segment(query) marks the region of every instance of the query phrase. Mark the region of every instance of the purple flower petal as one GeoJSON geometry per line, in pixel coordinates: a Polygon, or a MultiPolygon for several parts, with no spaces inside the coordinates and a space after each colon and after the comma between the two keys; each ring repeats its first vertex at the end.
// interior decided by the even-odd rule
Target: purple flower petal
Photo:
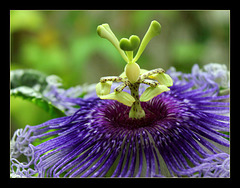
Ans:
{"type": "Polygon", "coordinates": [[[223,132],[229,132],[229,117],[225,114],[229,114],[229,102],[222,102],[230,96],[219,96],[219,87],[213,79],[209,78],[195,66],[192,74],[180,74],[171,69],[169,74],[176,80],[170,91],[162,93],[149,101],[140,103],[146,114],[145,119],[132,119],[128,116],[130,108],[116,101],[99,99],[92,93],[84,99],[64,97],[64,101],[68,101],[82,106],[69,116],[50,120],[40,125],[34,126],[28,126],[23,130],[16,130],[11,143],[11,169],[13,177],[30,177],[35,174],[39,177],[97,177],[101,176],[124,177],[164,177],[168,176],[185,177],[229,177],[229,137],[223,132]],[[26,161],[22,162],[18,161],[19,156],[25,156],[26,161]]]}

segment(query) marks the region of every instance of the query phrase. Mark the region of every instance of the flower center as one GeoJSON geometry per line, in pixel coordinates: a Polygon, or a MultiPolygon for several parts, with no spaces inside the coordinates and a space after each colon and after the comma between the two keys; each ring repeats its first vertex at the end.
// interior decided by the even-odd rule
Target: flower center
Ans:
{"type": "Polygon", "coordinates": [[[143,127],[149,127],[153,126],[157,124],[161,124],[168,118],[171,113],[171,111],[175,109],[175,107],[169,108],[167,102],[166,104],[164,100],[159,99],[155,100],[153,99],[152,101],[148,102],[141,102],[141,106],[145,113],[145,118],[139,119],[134,119],[128,116],[131,109],[130,107],[123,105],[123,104],[116,101],[109,101],[109,104],[104,106],[105,107],[101,107],[101,113],[102,118],[107,122],[104,124],[115,128],[136,129],[143,127]]]}
{"type": "Polygon", "coordinates": [[[96,86],[96,92],[98,97],[102,99],[108,99],[115,100],[127,106],[131,107],[131,110],[129,112],[129,118],[136,119],[144,119],[146,114],[144,110],[141,106],[140,102],[146,102],[150,100],[154,97],[162,93],[171,90],[167,87],[173,86],[173,82],[170,76],[166,74],[164,70],[160,68],[148,71],[144,69],[140,69],[139,64],[138,66],[137,61],[151,39],[159,34],[161,30],[161,24],[154,20],[151,23],[140,45],[140,41],[139,36],[133,35],[128,39],[123,37],[119,42],[118,40],[110,28],[108,24],[103,24],[98,26],[97,31],[99,36],[108,40],[113,44],[123,58],[127,63],[125,67],[124,72],[119,76],[109,76],[100,78],[100,82],[96,86]],[[138,89],[140,84],[144,83],[150,86],[145,90],[143,94],[139,98],[138,89]],[[119,86],[114,89],[114,92],[110,93],[111,89],[112,82],[123,82],[119,86]],[[132,94],[123,91],[123,89],[128,86],[132,94]],[[137,54],[133,58],[133,51],[139,47],[137,54]]]}

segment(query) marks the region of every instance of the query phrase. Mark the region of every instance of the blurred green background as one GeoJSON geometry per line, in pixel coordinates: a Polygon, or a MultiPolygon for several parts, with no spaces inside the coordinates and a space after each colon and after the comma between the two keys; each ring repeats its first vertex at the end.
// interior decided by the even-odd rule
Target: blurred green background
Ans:
{"type": "MultiPolygon", "coordinates": [[[[108,23],[118,39],[124,37],[128,38],[131,34],[136,34],[142,39],[152,20],[156,20],[161,23],[162,29],[161,34],[153,39],[148,45],[138,62],[141,68],[148,69],[152,69],[160,67],[166,70],[171,66],[175,66],[177,70],[190,73],[192,65],[196,63],[201,67],[206,64],[212,62],[224,64],[229,68],[229,43],[230,11],[225,10],[203,11],[48,11],[10,10],[10,16],[11,70],[28,68],[39,70],[49,75],[54,74],[61,77],[65,88],[85,83],[98,83],[100,76],[117,75],[121,74],[125,66],[125,62],[118,53],[111,43],[106,40],[99,37],[96,32],[97,26],[104,23],[108,23]]],[[[18,128],[23,128],[26,124],[33,125],[39,124],[51,118],[46,112],[27,101],[17,98],[11,97],[10,105],[11,115],[11,134],[18,128]]]]}

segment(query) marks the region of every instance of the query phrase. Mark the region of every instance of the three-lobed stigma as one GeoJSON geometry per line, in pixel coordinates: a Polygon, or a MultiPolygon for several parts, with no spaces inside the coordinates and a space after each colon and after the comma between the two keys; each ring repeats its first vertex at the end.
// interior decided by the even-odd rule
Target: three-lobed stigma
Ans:
{"type": "Polygon", "coordinates": [[[127,63],[125,67],[124,72],[119,76],[112,76],[102,77],[99,82],[96,86],[96,92],[99,98],[104,99],[109,99],[116,100],[121,103],[127,106],[131,107],[129,114],[130,118],[140,119],[145,117],[145,113],[141,106],[140,102],[146,102],[150,100],[154,97],[162,93],[171,90],[167,87],[173,86],[173,82],[171,78],[162,68],[158,68],[153,70],[148,71],[140,68],[136,61],[137,61],[143,52],[150,40],[157,35],[160,34],[161,26],[158,22],[154,20],[151,23],[141,43],[139,37],[135,35],[130,36],[129,39],[123,38],[119,41],[110,28],[109,24],[103,24],[97,27],[97,32],[99,36],[108,40],[113,44],[123,58],[127,63]],[[139,98],[139,85],[142,83],[150,86],[144,91],[139,98]],[[112,82],[123,82],[117,87],[110,94],[112,82]],[[128,86],[132,93],[130,94],[122,90],[128,86]],[[133,51],[139,48],[134,58],[133,56],[133,51]]]}

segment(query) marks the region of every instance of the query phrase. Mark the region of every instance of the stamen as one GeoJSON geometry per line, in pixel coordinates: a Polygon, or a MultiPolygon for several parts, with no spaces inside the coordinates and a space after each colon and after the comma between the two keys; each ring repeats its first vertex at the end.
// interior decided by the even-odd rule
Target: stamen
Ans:
{"type": "Polygon", "coordinates": [[[140,101],[145,102],[149,101],[150,100],[156,96],[166,91],[169,91],[170,90],[167,86],[163,85],[159,85],[155,87],[148,87],[143,93],[140,98],[140,101]]]}
{"type": "Polygon", "coordinates": [[[139,82],[142,83],[152,86],[150,87],[156,87],[159,83],[157,81],[146,79],[142,80],[139,82]]]}
{"type": "Polygon", "coordinates": [[[115,92],[120,92],[127,86],[129,85],[127,84],[129,83],[125,82],[123,83],[114,89],[115,92]]]}
{"type": "Polygon", "coordinates": [[[146,78],[154,74],[160,74],[165,72],[166,71],[161,68],[156,68],[158,69],[154,69],[146,72],[141,75],[140,78],[141,80],[146,78]]]}
{"type": "Polygon", "coordinates": [[[156,74],[149,76],[149,78],[157,80],[161,85],[166,85],[168,87],[172,86],[173,84],[172,78],[167,74],[163,73],[161,74],[156,74]]]}
{"type": "Polygon", "coordinates": [[[105,83],[103,82],[110,81],[114,81],[112,82],[116,81],[114,82],[120,82],[124,79],[123,78],[116,76],[108,76],[100,78],[100,82],[105,83]]]}
{"type": "Polygon", "coordinates": [[[108,81],[103,83],[101,82],[96,85],[96,92],[98,96],[101,96],[109,94],[111,89],[112,82],[108,81]]]}

